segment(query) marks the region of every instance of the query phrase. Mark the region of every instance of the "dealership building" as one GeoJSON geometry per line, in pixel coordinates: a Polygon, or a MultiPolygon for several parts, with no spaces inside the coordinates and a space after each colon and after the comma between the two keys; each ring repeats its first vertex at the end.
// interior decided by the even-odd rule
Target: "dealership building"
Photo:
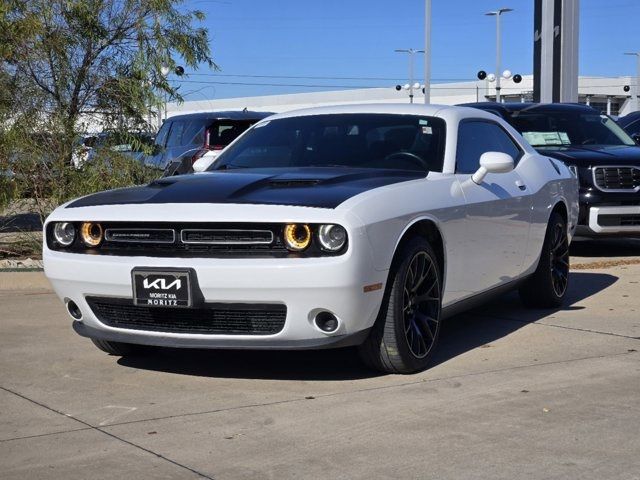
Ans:
{"type": "MultiPolygon", "coordinates": [[[[391,86],[387,88],[369,88],[248,97],[190,101],[186,101],[180,104],[173,103],[167,104],[167,116],[208,111],[243,110],[281,112],[298,109],[327,105],[380,103],[398,103],[409,102],[409,92],[403,89],[399,90],[391,86]]],[[[579,77],[578,87],[580,103],[591,105],[602,112],[615,116],[623,116],[635,109],[635,103],[624,87],[635,83],[635,78],[628,77],[579,77]]],[[[449,105],[480,101],[495,101],[495,84],[485,80],[451,83],[433,83],[431,90],[431,103],[449,105]]],[[[503,80],[501,92],[502,102],[524,102],[533,101],[533,75],[525,75],[520,83],[516,83],[511,80],[503,80]]],[[[424,98],[420,90],[416,90],[415,103],[422,103],[424,98]]]]}

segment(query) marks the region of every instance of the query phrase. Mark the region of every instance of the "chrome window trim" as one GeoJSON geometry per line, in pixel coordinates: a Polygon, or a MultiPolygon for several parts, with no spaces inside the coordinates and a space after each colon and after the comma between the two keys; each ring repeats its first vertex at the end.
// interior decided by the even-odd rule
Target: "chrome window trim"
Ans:
{"type": "Polygon", "coordinates": [[[270,230],[235,229],[185,229],[181,230],[180,240],[184,244],[192,244],[215,245],[269,245],[273,243],[274,239],[274,233],[270,230]],[[239,232],[268,233],[270,238],[269,241],[260,240],[246,241],[189,241],[185,240],[185,232],[239,232]]]}
{"type": "Polygon", "coordinates": [[[599,186],[596,180],[596,169],[617,168],[627,168],[640,171],[640,167],[632,165],[600,165],[592,167],[592,173],[593,185],[599,190],[603,192],[624,193],[635,193],[640,191],[640,185],[632,189],[610,189],[604,188],[599,186]]]}
{"type": "Polygon", "coordinates": [[[119,243],[141,243],[170,244],[175,243],[176,237],[176,233],[174,229],[162,228],[137,228],[134,227],[130,228],[110,228],[105,230],[105,240],[110,242],[119,243]],[[116,239],[110,238],[110,233],[118,231],[143,232],[147,231],[162,232],[171,232],[172,236],[172,240],[160,240],[138,239],[124,240],[120,239],[116,239]]]}

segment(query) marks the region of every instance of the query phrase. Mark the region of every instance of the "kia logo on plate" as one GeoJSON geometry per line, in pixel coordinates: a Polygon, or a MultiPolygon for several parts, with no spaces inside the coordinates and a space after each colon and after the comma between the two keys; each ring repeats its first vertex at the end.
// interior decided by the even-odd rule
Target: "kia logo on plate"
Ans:
{"type": "Polygon", "coordinates": [[[149,289],[168,290],[173,288],[180,289],[181,287],[181,280],[177,279],[170,283],[167,283],[167,280],[163,278],[159,278],[151,282],[145,278],[143,281],[143,285],[145,289],[149,289]]]}

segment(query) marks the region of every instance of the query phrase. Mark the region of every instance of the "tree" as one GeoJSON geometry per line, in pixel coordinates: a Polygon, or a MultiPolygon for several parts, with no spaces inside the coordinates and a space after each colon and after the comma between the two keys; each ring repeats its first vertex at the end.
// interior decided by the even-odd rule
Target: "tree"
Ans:
{"type": "Polygon", "coordinates": [[[124,114],[135,121],[143,121],[153,107],[158,106],[161,94],[179,99],[178,91],[171,86],[161,72],[163,65],[174,69],[178,56],[187,67],[196,68],[202,64],[215,67],[210,54],[208,32],[203,28],[194,27],[193,23],[205,19],[201,11],[181,11],[182,0],[10,0],[4,3],[0,28],[3,32],[0,42],[6,45],[3,52],[2,68],[16,77],[21,88],[39,91],[42,96],[46,113],[58,117],[66,129],[73,130],[82,116],[99,115],[105,117],[124,114]]]}
{"type": "Polygon", "coordinates": [[[32,168],[39,171],[49,170],[50,179],[63,185],[68,177],[64,170],[70,167],[76,137],[90,124],[97,124],[106,129],[143,130],[165,98],[181,100],[178,90],[161,74],[164,66],[173,70],[178,62],[192,70],[204,65],[217,69],[211,57],[208,32],[198,24],[205,18],[203,12],[185,9],[183,0],[3,0],[0,4],[0,171],[19,151],[25,159],[31,151],[46,148],[49,159],[32,168]],[[46,144],[34,145],[33,138],[46,144]]]}

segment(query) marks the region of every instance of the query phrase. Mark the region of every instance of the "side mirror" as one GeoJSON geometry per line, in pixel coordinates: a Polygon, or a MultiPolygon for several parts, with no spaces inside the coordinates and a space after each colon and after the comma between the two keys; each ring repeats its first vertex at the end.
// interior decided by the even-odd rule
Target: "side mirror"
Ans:
{"type": "Polygon", "coordinates": [[[510,155],[500,152],[486,152],[480,156],[480,168],[473,174],[471,178],[474,183],[480,184],[488,173],[508,173],[514,169],[514,160],[510,155]]]}
{"type": "Polygon", "coordinates": [[[195,161],[192,166],[194,172],[196,173],[200,173],[206,171],[207,169],[211,164],[211,159],[204,156],[195,161]]]}

